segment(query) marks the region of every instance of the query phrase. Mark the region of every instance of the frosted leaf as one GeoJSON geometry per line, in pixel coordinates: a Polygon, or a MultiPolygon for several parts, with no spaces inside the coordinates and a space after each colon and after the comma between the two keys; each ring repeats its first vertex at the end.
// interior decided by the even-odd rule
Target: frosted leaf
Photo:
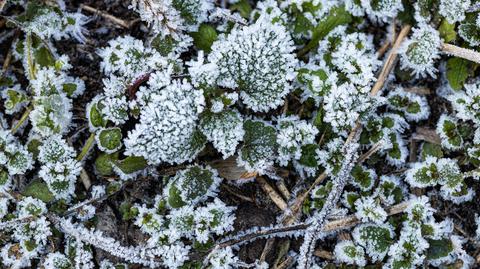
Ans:
{"type": "Polygon", "coordinates": [[[351,184],[363,191],[368,191],[372,189],[377,177],[375,170],[366,168],[366,167],[360,165],[356,165],[351,171],[352,179],[351,184]]]}
{"type": "Polygon", "coordinates": [[[222,180],[218,175],[217,171],[209,167],[191,166],[186,169],[179,171],[170,181],[165,190],[164,196],[168,197],[169,205],[175,208],[186,204],[192,206],[204,201],[210,197],[217,197],[218,188],[222,180]]]}
{"type": "Polygon", "coordinates": [[[239,261],[238,257],[233,254],[233,251],[231,247],[226,247],[214,251],[211,255],[209,259],[209,262],[212,267],[212,269],[232,269],[237,267],[236,264],[239,261]]]}
{"type": "Polygon", "coordinates": [[[279,152],[278,162],[283,166],[288,165],[289,161],[301,159],[302,150],[302,146],[309,144],[315,144],[315,136],[319,133],[316,127],[304,120],[300,120],[297,116],[283,116],[277,120],[277,126],[278,132],[276,141],[278,145],[278,154],[279,152]]]}
{"type": "Polygon", "coordinates": [[[247,171],[254,172],[265,173],[273,164],[276,154],[277,145],[276,140],[276,129],[265,122],[259,121],[248,120],[244,122],[245,137],[244,135],[244,144],[240,150],[237,161],[239,165],[244,166],[247,171]]]}
{"type": "Polygon", "coordinates": [[[423,163],[415,163],[406,173],[405,180],[413,187],[424,188],[430,186],[435,186],[438,184],[442,185],[442,191],[449,193],[460,192],[457,194],[467,191],[464,187],[465,187],[462,174],[456,160],[448,159],[444,158],[438,159],[435,157],[428,156],[423,163]]]}
{"type": "Polygon", "coordinates": [[[340,132],[352,128],[359,117],[365,117],[369,111],[374,109],[376,102],[375,98],[370,95],[370,87],[356,87],[355,85],[348,83],[344,83],[336,88],[336,90],[330,92],[323,100],[323,109],[325,110],[324,121],[331,124],[335,132],[339,133],[340,132]]]}
{"type": "Polygon", "coordinates": [[[440,1],[439,10],[439,14],[446,18],[449,23],[453,24],[457,22],[462,22],[465,18],[465,13],[470,6],[470,0],[442,0],[440,1]]]}
{"type": "Polygon", "coordinates": [[[159,91],[155,92],[150,95],[150,102],[142,108],[140,116],[140,121],[133,130],[128,133],[128,137],[124,141],[126,149],[125,155],[142,156],[151,164],[158,164],[164,162],[176,164],[191,160],[203,149],[204,139],[196,129],[197,122],[199,115],[203,110],[205,102],[202,91],[194,89],[187,81],[178,81],[176,79],[159,91]]]}
{"type": "Polygon", "coordinates": [[[378,186],[375,190],[374,196],[379,197],[383,205],[390,206],[399,203],[403,200],[406,191],[404,186],[398,177],[394,176],[390,176],[382,175],[380,178],[378,186]]]}
{"type": "Polygon", "coordinates": [[[366,262],[364,250],[361,246],[356,246],[353,242],[349,240],[345,240],[337,243],[334,250],[334,255],[337,261],[353,265],[364,266],[366,265],[366,262]]]}
{"type": "Polygon", "coordinates": [[[450,150],[456,150],[462,148],[463,144],[463,139],[458,129],[458,120],[445,114],[442,114],[437,123],[436,133],[439,135],[442,143],[442,146],[450,150]]]}
{"type": "Polygon", "coordinates": [[[410,39],[406,40],[402,45],[399,51],[401,55],[401,68],[411,70],[416,77],[425,77],[430,76],[435,78],[436,69],[434,65],[436,59],[440,58],[439,49],[441,42],[439,32],[427,24],[420,24],[418,27],[413,29],[413,33],[410,39]]]}
{"type": "Polygon", "coordinates": [[[364,0],[360,0],[361,4],[364,8],[367,15],[371,18],[378,21],[383,22],[387,22],[397,16],[398,12],[403,10],[402,0],[382,0],[376,1],[364,0]]]}
{"type": "Polygon", "coordinates": [[[234,154],[238,145],[243,139],[245,132],[243,128],[243,119],[240,113],[234,110],[227,110],[217,113],[206,112],[201,118],[199,128],[206,137],[208,141],[212,142],[214,147],[220,152],[221,152],[224,159],[225,159],[234,154]]]}
{"type": "Polygon", "coordinates": [[[108,46],[99,50],[98,53],[102,60],[100,65],[105,74],[109,75],[113,74],[121,76],[127,81],[129,81],[139,77],[153,70],[161,70],[167,66],[168,64],[167,58],[160,55],[157,51],[152,48],[145,47],[142,41],[129,36],[124,36],[109,41],[108,46]]]}
{"type": "Polygon", "coordinates": [[[283,99],[292,89],[291,82],[295,77],[294,69],[297,63],[295,56],[293,43],[286,29],[280,25],[271,23],[259,18],[256,23],[249,26],[235,27],[228,36],[222,35],[212,46],[212,52],[207,58],[218,67],[220,72],[218,80],[218,85],[229,88],[238,88],[240,92],[240,97],[247,107],[256,112],[266,112],[283,104],[283,99]]]}
{"type": "Polygon", "coordinates": [[[35,101],[36,105],[30,114],[30,119],[34,130],[39,134],[43,136],[49,136],[55,134],[63,134],[68,131],[71,122],[72,114],[71,110],[72,108],[72,101],[64,95],[53,94],[55,95],[37,97],[35,101]]]}
{"type": "Polygon", "coordinates": [[[465,91],[460,91],[456,92],[448,97],[451,102],[453,108],[455,112],[456,117],[463,120],[472,120],[475,124],[480,125],[480,82],[472,84],[464,84],[465,91]]]}
{"type": "Polygon", "coordinates": [[[58,252],[53,252],[55,253],[49,253],[43,264],[43,266],[47,269],[69,269],[73,266],[72,265],[70,261],[65,255],[58,252]]]}
{"type": "Polygon", "coordinates": [[[401,87],[396,87],[395,90],[389,92],[387,96],[387,106],[392,109],[402,112],[406,119],[412,121],[417,121],[424,120],[428,118],[430,114],[430,109],[427,101],[425,97],[412,93],[406,91],[401,87]]]}
{"type": "Polygon", "coordinates": [[[352,235],[356,243],[365,248],[365,252],[371,257],[373,262],[382,261],[386,255],[390,247],[394,242],[395,233],[392,226],[388,224],[361,224],[354,229],[352,235]]]}
{"type": "Polygon", "coordinates": [[[32,216],[39,216],[47,212],[47,209],[45,203],[38,199],[27,196],[17,203],[17,213],[18,217],[22,218],[32,216]]]}
{"type": "Polygon", "coordinates": [[[159,33],[163,36],[170,35],[176,39],[180,40],[182,37],[182,31],[196,31],[201,23],[207,21],[209,12],[213,9],[215,3],[211,0],[132,0],[132,4],[128,7],[139,13],[141,19],[151,26],[155,33],[159,33]]]}
{"type": "Polygon", "coordinates": [[[355,207],[356,211],[355,215],[363,222],[367,222],[371,221],[380,224],[384,222],[387,218],[387,214],[378,202],[373,197],[369,196],[367,197],[362,197],[355,202],[355,207]]]}

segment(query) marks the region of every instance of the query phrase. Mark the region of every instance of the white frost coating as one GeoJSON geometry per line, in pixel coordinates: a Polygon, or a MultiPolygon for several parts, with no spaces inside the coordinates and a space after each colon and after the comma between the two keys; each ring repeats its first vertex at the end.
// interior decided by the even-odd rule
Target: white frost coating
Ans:
{"type": "Polygon", "coordinates": [[[435,60],[440,58],[440,50],[439,50],[441,43],[439,32],[427,24],[421,24],[416,28],[414,28],[412,36],[404,42],[399,50],[401,61],[401,65],[402,69],[409,69],[417,77],[425,77],[430,76],[435,78],[437,69],[434,66],[435,60]]]}
{"type": "Polygon", "coordinates": [[[335,259],[341,262],[353,265],[364,266],[366,265],[366,262],[364,250],[361,246],[357,246],[350,240],[345,240],[337,243],[335,247],[334,252],[335,259]]]}
{"type": "Polygon", "coordinates": [[[459,119],[466,120],[472,120],[477,126],[480,125],[480,80],[475,83],[469,84],[465,84],[464,87],[465,91],[457,91],[453,94],[448,97],[451,102],[452,106],[456,113],[455,114],[459,119]]]}
{"type": "Polygon", "coordinates": [[[221,154],[222,152],[223,159],[226,159],[234,154],[238,145],[243,138],[245,132],[243,128],[243,117],[237,110],[227,110],[217,113],[207,113],[201,118],[199,128],[206,137],[221,154]]]}
{"type": "Polygon", "coordinates": [[[154,268],[161,265],[161,263],[157,261],[157,257],[161,256],[164,252],[158,248],[147,248],[139,246],[133,247],[127,247],[123,246],[112,238],[104,236],[102,232],[98,231],[90,230],[80,225],[72,223],[70,219],[58,219],[59,223],[58,224],[59,228],[65,233],[75,238],[80,241],[96,247],[132,263],[138,263],[151,268],[154,268]]]}
{"type": "Polygon", "coordinates": [[[223,248],[215,250],[211,255],[209,259],[209,262],[212,267],[212,269],[230,269],[237,268],[236,264],[239,260],[237,256],[235,256],[231,247],[225,247],[227,248],[223,248]]]}
{"type": "Polygon", "coordinates": [[[212,46],[212,52],[208,57],[209,61],[218,66],[220,72],[218,82],[220,86],[231,88],[239,88],[242,101],[251,109],[256,112],[266,112],[283,104],[283,99],[292,89],[291,83],[295,76],[294,69],[297,63],[294,52],[295,48],[287,30],[283,26],[269,22],[261,17],[256,23],[249,26],[235,27],[228,36],[222,35],[212,46]]]}
{"type": "Polygon", "coordinates": [[[436,129],[436,133],[440,136],[442,146],[450,150],[455,150],[459,149],[463,147],[463,139],[457,130],[457,126],[458,122],[456,118],[451,117],[445,114],[442,114],[437,123],[436,129]]]}
{"type": "Polygon", "coordinates": [[[279,146],[279,153],[278,162],[283,166],[287,166],[290,160],[299,160],[301,156],[301,147],[308,144],[314,144],[316,135],[320,132],[316,127],[304,120],[300,120],[298,116],[283,116],[277,120],[277,126],[278,132],[276,141],[279,146]]]}
{"type": "Polygon", "coordinates": [[[391,20],[397,16],[398,12],[403,10],[402,0],[381,0],[373,2],[369,0],[360,0],[361,4],[364,8],[367,15],[372,19],[376,21],[383,22],[387,22],[391,20]],[[372,7],[372,2],[376,4],[372,7]]]}
{"type": "Polygon", "coordinates": [[[136,125],[135,129],[129,132],[127,137],[124,141],[126,149],[125,155],[143,156],[150,164],[158,164],[164,162],[173,164],[185,162],[193,159],[201,148],[192,148],[191,141],[195,131],[199,115],[203,110],[205,103],[202,91],[194,89],[186,80],[182,81],[175,80],[157,92],[152,92],[150,96],[150,101],[142,110],[140,117],[140,122],[136,125]]]}
{"type": "Polygon", "coordinates": [[[193,32],[197,31],[200,24],[208,20],[208,14],[214,7],[214,1],[210,0],[132,0],[132,4],[128,7],[138,13],[143,21],[147,22],[152,28],[153,32],[159,34],[163,37],[170,35],[177,40],[181,40],[184,36],[182,34],[183,31],[188,31],[193,32]]]}
{"type": "Polygon", "coordinates": [[[470,0],[440,0],[439,10],[439,14],[446,18],[447,20],[450,24],[454,24],[457,22],[462,22],[465,18],[465,13],[470,6],[470,0]]]}
{"type": "Polygon", "coordinates": [[[371,221],[375,223],[380,224],[385,221],[387,217],[387,213],[373,197],[368,196],[366,197],[362,197],[356,200],[355,205],[356,212],[355,215],[363,222],[367,222],[371,221]]]}

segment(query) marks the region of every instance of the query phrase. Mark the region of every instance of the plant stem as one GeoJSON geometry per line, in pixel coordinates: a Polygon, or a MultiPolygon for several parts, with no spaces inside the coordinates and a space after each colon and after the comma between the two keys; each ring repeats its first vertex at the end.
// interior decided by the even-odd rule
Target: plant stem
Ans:
{"type": "Polygon", "coordinates": [[[456,46],[451,44],[443,43],[441,49],[444,52],[450,55],[468,60],[474,62],[479,63],[480,65],[480,53],[474,50],[467,49],[456,46]]]}
{"type": "Polygon", "coordinates": [[[31,34],[29,31],[26,35],[26,46],[25,48],[27,63],[29,71],[29,79],[31,80],[35,80],[36,76],[35,75],[35,67],[33,62],[32,53],[32,39],[31,34]]]}
{"type": "Polygon", "coordinates": [[[83,161],[83,160],[86,156],[92,147],[95,143],[95,133],[91,133],[85,144],[82,149],[80,153],[77,157],[77,161],[83,161]]]}
{"type": "Polygon", "coordinates": [[[25,111],[22,115],[20,119],[16,124],[11,130],[11,133],[14,134],[15,134],[18,130],[28,118],[33,108],[30,106],[28,107],[27,107],[25,111]]]}

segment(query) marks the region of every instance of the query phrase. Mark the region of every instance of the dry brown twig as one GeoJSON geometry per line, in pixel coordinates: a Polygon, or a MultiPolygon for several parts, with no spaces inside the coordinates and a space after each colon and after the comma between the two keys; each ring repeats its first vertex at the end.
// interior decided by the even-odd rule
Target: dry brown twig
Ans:
{"type": "Polygon", "coordinates": [[[93,7],[87,5],[81,4],[80,7],[81,9],[95,14],[96,15],[98,15],[105,19],[106,19],[122,27],[127,28],[127,29],[131,27],[132,23],[133,22],[126,22],[126,21],[109,14],[103,11],[97,9],[93,7]]]}
{"type": "MultiPolygon", "coordinates": [[[[238,236],[226,241],[219,244],[213,249],[217,249],[240,244],[246,242],[261,238],[263,238],[277,234],[283,233],[294,232],[304,230],[308,228],[310,224],[303,223],[299,224],[273,228],[259,231],[238,236]]],[[[352,227],[362,222],[354,215],[350,215],[343,218],[336,220],[331,221],[326,224],[323,229],[323,232],[331,232],[346,229],[352,227]]],[[[411,201],[404,201],[404,202],[394,205],[385,209],[388,216],[399,214],[403,212],[407,207],[411,201]]]]}
{"type": "Polygon", "coordinates": [[[453,55],[453,56],[465,59],[470,61],[475,62],[480,64],[480,53],[476,51],[464,48],[459,47],[451,44],[443,43],[441,47],[441,50],[445,53],[449,55],[453,55]]]}

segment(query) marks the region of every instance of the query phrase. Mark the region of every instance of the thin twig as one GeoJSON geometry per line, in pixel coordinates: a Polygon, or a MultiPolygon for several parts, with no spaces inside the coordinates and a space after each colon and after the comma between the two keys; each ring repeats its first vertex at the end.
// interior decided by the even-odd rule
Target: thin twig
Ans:
{"type": "MultiPolygon", "coordinates": [[[[231,239],[222,242],[212,249],[216,249],[223,248],[230,246],[237,246],[242,244],[246,242],[250,242],[254,240],[263,238],[271,236],[278,234],[292,233],[303,230],[307,229],[311,224],[305,223],[298,224],[280,227],[268,228],[261,229],[255,232],[239,235],[241,236],[235,236],[231,239]]],[[[345,217],[341,219],[331,221],[326,223],[323,228],[321,232],[331,232],[346,229],[352,227],[362,222],[356,216],[352,214],[345,217]]],[[[387,208],[385,210],[388,216],[399,214],[403,212],[407,207],[411,201],[405,201],[387,208]]]]}
{"type": "Polygon", "coordinates": [[[268,195],[277,206],[278,207],[282,210],[286,210],[288,207],[287,203],[286,203],[280,195],[263,177],[259,176],[259,177],[255,178],[262,188],[268,195]]]}
{"type": "Polygon", "coordinates": [[[105,19],[106,19],[118,25],[128,29],[131,25],[131,23],[127,22],[126,21],[109,14],[103,11],[97,9],[93,7],[87,5],[81,4],[80,7],[82,9],[89,12],[99,15],[105,19]]]}
{"type": "Polygon", "coordinates": [[[441,47],[441,50],[446,53],[453,56],[465,59],[470,61],[475,62],[480,64],[480,53],[476,51],[464,48],[459,47],[451,44],[443,43],[441,47]]]}

